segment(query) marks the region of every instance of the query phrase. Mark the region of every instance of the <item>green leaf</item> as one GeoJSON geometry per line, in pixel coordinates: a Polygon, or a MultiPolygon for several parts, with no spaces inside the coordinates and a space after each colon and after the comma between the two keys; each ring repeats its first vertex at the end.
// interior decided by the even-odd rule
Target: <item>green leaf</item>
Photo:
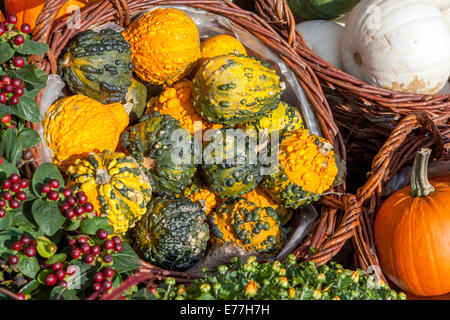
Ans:
{"type": "Polygon", "coordinates": [[[37,280],[32,280],[32,281],[28,283],[23,287],[21,288],[19,292],[25,294],[30,294],[34,291],[39,288],[40,284],[37,280]]]}
{"type": "Polygon", "coordinates": [[[8,259],[10,255],[14,253],[14,251],[10,249],[11,247],[12,242],[16,241],[20,238],[21,234],[21,233],[15,230],[6,230],[0,231],[0,257],[6,260],[8,259]]]}
{"type": "Polygon", "coordinates": [[[37,169],[33,176],[32,183],[31,182],[33,192],[38,196],[41,197],[41,192],[40,192],[42,184],[47,183],[51,180],[55,178],[59,180],[60,184],[60,190],[64,189],[64,181],[62,176],[60,172],[56,167],[56,166],[51,163],[42,163],[37,169]]]}
{"type": "Polygon", "coordinates": [[[76,293],[76,289],[68,289],[64,287],[60,286],[58,286],[53,289],[52,290],[49,297],[50,300],[81,300],[77,297],[76,293]]]}
{"type": "Polygon", "coordinates": [[[10,105],[0,104],[0,118],[6,115],[10,114],[14,114],[14,113],[10,105]]]}
{"type": "Polygon", "coordinates": [[[1,153],[11,164],[15,165],[22,155],[22,147],[20,142],[16,134],[16,129],[12,127],[3,133],[0,147],[1,153]]]}
{"type": "Polygon", "coordinates": [[[39,55],[46,53],[49,49],[48,45],[44,43],[39,42],[30,40],[31,39],[25,39],[24,43],[17,48],[16,51],[21,54],[28,55],[32,54],[39,55]]]}
{"type": "Polygon", "coordinates": [[[153,293],[148,289],[146,288],[142,288],[132,296],[132,300],[157,300],[157,299],[153,293]]]}
{"type": "Polygon", "coordinates": [[[8,211],[5,216],[1,218],[0,219],[0,230],[4,230],[8,229],[11,225],[11,220],[12,220],[10,211],[9,213],[8,211]]]}
{"type": "MultiPolygon", "coordinates": [[[[45,87],[47,81],[47,77],[44,78],[41,71],[36,71],[40,69],[37,69],[31,65],[27,65],[17,70],[8,70],[8,74],[13,78],[18,78],[30,85],[34,88],[39,90],[45,87]]],[[[29,89],[29,85],[25,88],[29,89]]]]}
{"type": "Polygon", "coordinates": [[[111,226],[107,217],[95,217],[91,219],[86,219],[81,222],[81,230],[83,233],[92,234],[96,234],[96,232],[100,229],[104,229],[111,233],[114,231],[113,227],[111,226]]]}
{"type": "Polygon", "coordinates": [[[13,165],[10,163],[5,159],[3,159],[3,163],[0,166],[0,181],[6,180],[10,175],[14,173],[18,173],[18,169],[13,165]]]}
{"type": "Polygon", "coordinates": [[[39,226],[42,231],[47,235],[50,236],[56,233],[62,226],[66,219],[60,212],[59,207],[57,202],[48,202],[41,199],[38,199],[33,202],[32,209],[33,218],[39,226]]]}
{"type": "Polygon", "coordinates": [[[19,140],[21,143],[24,150],[28,149],[36,145],[40,142],[40,137],[38,133],[34,130],[30,128],[25,128],[21,130],[20,129],[18,136],[19,140]]]}
{"type": "Polygon", "coordinates": [[[123,250],[120,252],[112,254],[114,267],[119,273],[135,270],[141,266],[141,262],[139,258],[133,250],[128,243],[122,242],[123,246],[123,250]]]}
{"type": "Polygon", "coordinates": [[[29,97],[25,96],[24,96],[22,97],[21,97],[19,102],[16,106],[14,112],[14,114],[24,120],[36,123],[40,123],[40,115],[38,106],[36,102],[36,101],[29,97]]]}
{"type": "Polygon", "coordinates": [[[29,195],[29,199],[28,197],[27,200],[23,205],[22,210],[23,211],[14,213],[14,214],[12,218],[12,224],[15,226],[20,226],[20,227],[33,229],[37,227],[39,227],[38,226],[34,220],[31,211],[33,201],[29,201],[32,197],[36,198],[32,195],[29,195]]]}
{"type": "Polygon", "coordinates": [[[44,258],[49,258],[55,254],[57,250],[57,246],[51,241],[47,238],[43,236],[36,238],[37,246],[37,250],[40,256],[44,258]]]}
{"type": "Polygon", "coordinates": [[[63,253],[58,253],[49,258],[46,262],[46,263],[50,265],[53,264],[60,262],[62,262],[61,263],[65,261],[67,257],[67,254],[63,253]]]}
{"type": "Polygon", "coordinates": [[[14,55],[15,51],[8,42],[4,41],[3,41],[1,42],[0,43],[0,64],[1,64],[7,61],[14,55]]]}
{"type": "Polygon", "coordinates": [[[67,221],[64,227],[64,230],[68,231],[72,231],[78,229],[81,223],[81,221],[80,220],[76,220],[75,222],[70,221],[72,220],[67,220],[67,221]]]}
{"type": "Polygon", "coordinates": [[[69,288],[74,288],[80,291],[84,291],[85,290],[92,285],[93,281],[93,277],[97,269],[94,267],[90,266],[83,262],[79,260],[72,260],[68,265],[75,265],[79,267],[79,272],[75,273],[74,279],[68,279],[67,281],[69,288]]]}
{"type": "Polygon", "coordinates": [[[36,257],[35,256],[30,258],[23,254],[19,254],[19,260],[17,266],[18,270],[23,274],[28,277],[34,279],[40,270],[40,266],[36,257]]]}
{"type": "Polygon", "coordinates": [[[54,272],[50,269],[46,269],[41,271],[40,271],[37,276],[36,279],[38,283],[46,285],[45,284],[45,278],[50,274],[54,272]]]}

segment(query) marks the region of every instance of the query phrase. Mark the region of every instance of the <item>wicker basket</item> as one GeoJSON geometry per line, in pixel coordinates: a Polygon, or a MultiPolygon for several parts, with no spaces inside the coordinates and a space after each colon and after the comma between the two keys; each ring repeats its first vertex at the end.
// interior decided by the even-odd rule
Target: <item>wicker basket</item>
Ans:
{"type": "MultiPolygon", "coordinates": [[[[343,140],[335,123],[330,109],[325,99],[319,83],[312,70],[278,33],[258,15],[240,8],[230,1],[212,0],[191,1],[183,0],[146,0],[142,1],[134,0],[129,1],[117,0],[105,1],[82,9],[80,17],[80,29],[70,29],[64,22],[52,25],[53,18],[66,1],[62,0],[47,0],[43,12],[39,15],[32,39],[47,43],[51,50],[44,56],[34,56],[31,63],[50,74],[57,73],[57,59],[64,47],[73,36],[95,24],[101,24],[111,21],[117,21],[125,27],[133,16],[155,5],[185,5],[206,10],[226,17],[235,25],[246,29],[268,46],[294,71],[300,84],[308,98],[319,121],[324,137],[331,141],[337,154],[345,161],[346,155],[343,140]]],[[[346,241],[352,237],[354,229],[358,225],[359,211],[350,209],[355,206],[355,196],[345,194],[345,184],[337,190],[343,196],[324,196],[320,203],[320,219],[316,228],[295,252],[298,259],[310,259],[319,265],[325,263],[338,253],[346,241]],[[313,255],[309,247],[316,249],[313,255]]],[[[145,264],[141,271],[134,278],[150,279],[161,278],[170,275],[181,281],[189,279],[189,275],[182,273],[165,271],[150,265],[145,264]]],[[[34,152],[38,163],[40,158],[40,151],[36,148],[34,152]]],[[[36,101],[40,102],[40,95],[36,101]]],[[[128,282],[122,284],[127,287],[128,282]]],[[[36,129],[36,125],[31,126],[36,129]]]]}
{"type": "Polygon", "coordinates": [[[295,28],[296,24],[294,17],[285,0],[255,0],[255,6],[256,12],[275,28],[303,60],[315,73],[319,79],[336,121],[346,142],[347,151],[349,155],[349,167],[353,167],[357,163],[360,167],[362,163],[368,164],[378,150],[403,117],[420,112],[430,117],[442,132],[448,132],[450,115],[450,95],[424,95],[396,92],[370,85],[338,69],[317,55],[306,45],[302,36],[295,28]]]}

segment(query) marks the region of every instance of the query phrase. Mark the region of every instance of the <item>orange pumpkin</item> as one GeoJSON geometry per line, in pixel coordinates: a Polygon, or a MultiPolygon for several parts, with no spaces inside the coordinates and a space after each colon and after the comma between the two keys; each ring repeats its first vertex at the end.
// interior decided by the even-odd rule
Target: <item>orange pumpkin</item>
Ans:
{"type": "MultiPolygon", "coordinates": [[[[5,10],[7,16],[14,14],[18,17],[18,26],[27,23],[34,29],[37,17],[42,11],[44,7],[46,0],[4,0],[5,10]]],[[[57,23],[67,18],[72,15],[74,11],[78,8],[80,9],[84,7],[88,4],[93,4],[98,2],[101,0],[69,0],[61,9],[57,15],[55,19],[57,23]]]]}
{"type": "Polygon", "coordinates": [[[417,154],[413,166],[411,177],[411,185],[396,192],[383,203],[376,217],[374,227],[374,235],[382,269],[388,278],[397,286],[403,290],[418,296],[436,296],[450,293],[450,180],[443,177],[429,182],[427,176],[428,159],[431,153],[430,149],[422,149],[417,154]]]}

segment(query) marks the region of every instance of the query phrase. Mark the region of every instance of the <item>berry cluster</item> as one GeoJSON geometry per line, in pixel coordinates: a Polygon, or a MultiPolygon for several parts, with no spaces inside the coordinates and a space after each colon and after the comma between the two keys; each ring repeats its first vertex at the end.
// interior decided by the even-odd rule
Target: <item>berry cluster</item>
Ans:
{"type": "Polygon", "coordinates": [[[58,262],[51,265],[48,265],[44,263],[40,265],[44,269],[51,270],[49,274],[45,278],[45,284],[48,286],[52,286],[56,285],[60,286],[67,287],[67,280],[66,282],[67,277],[75,274],[77,270],[77,266],[73,265],[69,265],[65,269],[63,263],[58,262]]]}
{"type": "Polygon", "coordinates": [[[18,262],[18,258],[17,254],[22,251],[26,256],[30,258],[35,256],[36,254],[36,241],[32,239],[30,235],[26,234],[23,234],[20,239],[20,240],[12,243],[11,245],[11,249],[15,251],[16,254],[10,256],[8,262],[9,260],[10,265],[15,266],[18,262]]]}
{"type": "Polygon", "coordinates": [[[111,289],[113,284],[111,280],[115,273],[113,269],[109,267],[105,267],[102,271],[103,272],[99,272],[95,273],[94,278],[94,283],[91,288],[95,291],[107,291],[111,289]]]}
{"type": "MultiPolygon", "coordinates": [[[[64,189],[60,194],[56,191],[50,190],[50,188],[56,186],[55,180],[51,180],[50,185],[43,185],[42,193],[48,193],[47,197],[52,201],[61,200],[60,210],[66,217],[74,222],[78,219],[85,217],[91,218],[97,216],[97,212],[93,210],[94,208],[93,204],[87,201],[88,200],[86,195],[82,190],[74,194],[71,189],[64,189]],[[52,186],[52,182],[54,183],[52,186]]],[[[59,188],[59,181],[58,186],[59,188]]]]}
{"type": "MultiPolygon", "coordinates": [[[[12,105],[17,105],[20,101],[19,99],[24,93],[25,82],[24,82],[17,78],[12,78],[5,74],[0,80],[0,103],[4,104],[8,103],[12,105]]],[[[8,124],[11,119],[10,114],[8,122],[7,115],[2,118],[2,124],[8,124]]],[[[15,57],[23,60],[21,57],[15,57]]]]}
{"type": "Polygon", "coordinates": [[[19,208],[21,203],[27,199],[27,189],[29,185],[29,181],[26,179],[21,179],[19,174],[13,173],[8,179],[3,181],[2,184],[3,193],[0,199],[0,218],[5,216],[8,209],[15,209],[19,208]]]}

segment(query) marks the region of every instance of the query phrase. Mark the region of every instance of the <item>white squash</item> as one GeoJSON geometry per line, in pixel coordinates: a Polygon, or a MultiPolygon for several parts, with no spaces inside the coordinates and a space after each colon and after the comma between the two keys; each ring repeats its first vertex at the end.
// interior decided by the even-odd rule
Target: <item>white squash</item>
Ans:
{"type": "Polygon", "coordinates": [[[445,10],[450,8],[450,0],[426,0],[432,3],[438,7],[441,11],[445,11],[445,10]]]}
{"type": "Polygon", "coordinates": [[[447,81],[445,85],[439,93],[440,94],[450,94],[450,82],[447,81]]]}
{"type": "Polygon", "coordinates": [[[444,17],[436,6],[425,0],[363,0],[354,7],[347,20],[342,39],[342,57],[345,71],[368,83],[396,91],[425,94],[436,94],[442,89],[450,75],[450,31],[444,17]]]}
{"type": "Polygon", "coordinates": [[[450,8],[442,12],[443,15],[446,20],[450,30],[450,8]]]}
{"type": "Polygon", "coordinates": [[[296,29],[301,33],[306,43],[311,49],[313,52],[339,69],[343,69],[341,50],[341,39],[344,27],[334,22],[325,20],[311,20],[302,22],[296,25],[296,29]]]}

